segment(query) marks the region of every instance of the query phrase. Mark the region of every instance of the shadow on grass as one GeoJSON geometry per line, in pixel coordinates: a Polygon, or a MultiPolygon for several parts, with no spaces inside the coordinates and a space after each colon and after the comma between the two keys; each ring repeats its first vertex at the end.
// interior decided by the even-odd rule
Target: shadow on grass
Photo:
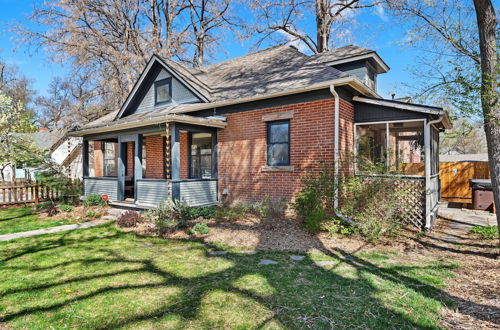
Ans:
{"type": "MultiPolygon", "coordinates": [[[[225,255],[214,256],[209,253],[217,247],[209,244],[147,238],[115,231],[105,236],[95,234],[79,238],[72,232],[46,237],[42,240],[32,240],[27,247],[14,248],[10,255],[0,260],[0,268],[25,271],[32,276],[71,266],[81,265],[82,272],[61,280],[53,280],[47,283],[22,285],[0,292],[2,299],[7,299],[18,294],[29,294],[35,297],[37,293],[53,288],[70,284],[80,284],[85,287],[85,283],[100,279],[112,280],[113,276],[132,274],[148,274],[160,280],[153,283],[140,281],[136,284],[112,283],[57,302],[31,306],[23,306],[16,311],[0,314],[0,322],[14,321],[28,315],[38,316],[42,313],[53,314],[72,304],[81,303],[112,293],[125,293],[126,291],[175,287],[181,289],[184,294],[181,298],[167,306],[157,306],[129,316],[126,310],[117,311],[125,315],[118,319],[105,315],[91,327],[98,328],[112,328],[135,325],[140,322],[161,319],[167,316],[179,316],[186,322],[198,320],[207,295],[220,291],[250,300],[272,312],[261,320],[256,314],[253,327],[258,328],[278,322],[287,327],[294,328],[314,327],[325,328],[343,327],[394,328],[432,328],[437,326],[420,315],[409,315],[419,312],[421,298],[447,305],[453,298],[437,287],[411,276],[412,271],[441,271],[454,268],[448,265],[408,266],[397,265],[380,267],[366,258],[350,254],[341,249],[330,250],[324,247],[322,251],[334,264],[329,269],[314,265],[314,256],[308,255],[301,261],[294,262],[289,259],[291,253],[262,251],[254,255],[230,252],[225,255]],[[231,266],[214,272],[192,277],[179,275],[156,262],[162,253],[174,255],[177,251],[188,253],[200,252],[204,263],[228,261],[231,266]],[[40,253],[60,254],[65,248],[79,257],[45,266],[15,264],[40,253]],[[263,278],[275,292],[268,295],[257,294],[251,287],[244,288],[238,287],[233,283],[247,275],[256,275],[263,278]],[[419,296],[417,300],[382,301],[380,297],[387,290],[409,290],[406,294],[419,296]],[[121,241],[136,244],[133,249],[155,252],[154,257],[133,257],[126,248],[120,248],[121,241]],[[278,264],[271,266],[256,266],[261,258],[277,259],[278,264]],[[350,275],[335,272],[337,268],[349,266],[350,275]],[[152,243],[152,247],[141,247],[140,242],[152,243]],[[383,280],[387,285],[383,291],[378,283],[383,280]],[[91,245],[97,241],[104,244],[95,247],[91,245]],[[402,311],[413,308],[418,309],[406,313],[402,311]],[[103,253],[106,257],[94,257],[103,253]],[[129,270],[125,265],[136,267],[129,270]]],[[[478,306],[486,310],[499,311],[491,306],[478,306]]],[[[173,259],[168,263],[181,263],[185,261],[173,259]]],[[[221,324],[209,324],[216,327],[221,324]]]]}

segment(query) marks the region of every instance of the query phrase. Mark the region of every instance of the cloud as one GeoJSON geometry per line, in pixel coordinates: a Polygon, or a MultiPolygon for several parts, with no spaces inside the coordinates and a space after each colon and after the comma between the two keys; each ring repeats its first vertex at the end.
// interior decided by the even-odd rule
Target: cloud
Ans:
{"type": "Polygon", "coordinates": [[[389,21],[389,17],[387,15],[383,6],[384,5],[378,4],[380,5],[375,6],[374,14],[379,17],[382,21],[386,22],[389,21]]]}

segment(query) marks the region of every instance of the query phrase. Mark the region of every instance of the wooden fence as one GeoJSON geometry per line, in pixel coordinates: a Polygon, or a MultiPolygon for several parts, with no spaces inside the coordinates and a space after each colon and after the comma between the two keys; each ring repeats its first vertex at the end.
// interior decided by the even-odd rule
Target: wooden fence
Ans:
{"type": "Polygon", "coordinates": [[[472,190],[470,187],[470,179],[490,179],[489,165],[488,162],[441,162],[440,165],[441,193],[442,200],[450,202],[465,203],[472,203],[472,190]]]}
{"type": "Polygon", "coordinates": [[[60,195],[59,191],[51,189],[45,186],[34,184],[23,184],[25,185],[0,186],[0,207],[14,205],[18,205],[35,203],[36,204],[43,201],[59,199],[60,195]]]}

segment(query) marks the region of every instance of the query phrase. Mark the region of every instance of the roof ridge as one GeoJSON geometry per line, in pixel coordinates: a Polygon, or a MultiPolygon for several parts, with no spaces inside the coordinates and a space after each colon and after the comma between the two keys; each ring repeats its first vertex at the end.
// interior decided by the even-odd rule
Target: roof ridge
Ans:
{"type": "Polygon", "coordinates": [[[287,43],[282,43],[271,47],[259,50],[236,57],[217,63],[216,63],[201,67],[201,71],[205,73],[207,73],[205,69],[216,67],[216,66],[233,62],[237,60],[241,60],[243,58],[249,57],[261,53],[277,49],[283,47],[294,48],[293,46],[289,45],[288,41],[287,43]]]}

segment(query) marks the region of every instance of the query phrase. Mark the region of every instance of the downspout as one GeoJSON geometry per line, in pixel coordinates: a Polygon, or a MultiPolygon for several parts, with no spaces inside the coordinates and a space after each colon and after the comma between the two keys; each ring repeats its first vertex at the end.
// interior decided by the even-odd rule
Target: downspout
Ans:
{"type": "Polygon", "coordinates": [[[438,119],[431,121],[427,122],[425,128],[424,136],[425,152],[425,181],[426,205],[425,217],[426,215],[424,231],[429,231],[432,225],[431,222],[431,212],[430,199],[429,197],[431,193],[430,189],[431,177],[431,167],[430,156],[431,158],[430,149],[430,130],[432,125],[439,123],[445,118],[441,115],[438,119]]]}
{"type": "Polygon", "coordinates": [[[356,226],[358,225],[355,221],[348,217],[344,215],[338,210],[339,204],[339,188],[338,190],[339,182],[339,164],[340,160],[339,143],[339,137],[340,115],[340,99],[338,94],[335,89],[335,85],[330,85],[330,91],[334,98],[334,134],[334,181],[335,189],[334,208],[334,212],[336,216],[345,222],[351,225],[356,226]]]}

